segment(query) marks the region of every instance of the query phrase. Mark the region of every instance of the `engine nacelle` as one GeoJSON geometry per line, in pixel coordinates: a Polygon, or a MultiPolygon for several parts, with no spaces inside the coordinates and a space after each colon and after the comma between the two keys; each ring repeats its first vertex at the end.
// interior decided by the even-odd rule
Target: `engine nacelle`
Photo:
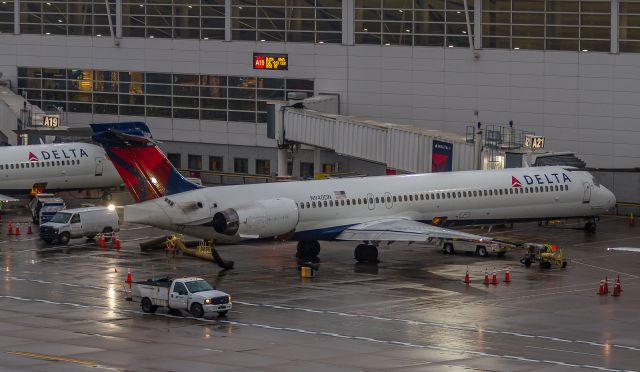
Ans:
{"type": "Polygon", "coordinates": [[[238,236],[248,238],[259,238],[272,237],[289,233],[294,230],[298,223],[299,217],[298,206],[294,200],[286,198],[278,198],[258,201],[238,209],[229,208],[219,212],[214,215],[212,223],[214,230],[218,233],[233,236],[238,236]]]}

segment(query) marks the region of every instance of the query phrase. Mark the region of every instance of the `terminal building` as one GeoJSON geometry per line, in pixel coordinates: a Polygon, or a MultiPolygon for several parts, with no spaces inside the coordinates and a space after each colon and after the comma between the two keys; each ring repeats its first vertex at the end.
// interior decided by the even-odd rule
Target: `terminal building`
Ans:
{"type": "MultiPolygon", "coordinates": [[[[291,91],[311,96],[332,95],[339,98],[339,114],[461,134],[478,122],[513,127],[544,137],[546,150],[574,152],[592,168],[631,168],[640,165],[640,1],[542,0],[179,0],[35,1],[17,0],[0,2],[0,71],[12,90],[46,112],[59,112],[63,123],[76,128],[94,122],[146,120],[172,161],[182,169],[274,175],[277,161],[276,141],[267,137],[267,101],[286,100],[291,91]]],[[[322,151],[320,162],[323,172],[350,171],[382,174],[388,166],[322,151]]],[[[289,172],[301,176],[313,175],[314,153],[303,149],[292,155],[289,172]]]]}

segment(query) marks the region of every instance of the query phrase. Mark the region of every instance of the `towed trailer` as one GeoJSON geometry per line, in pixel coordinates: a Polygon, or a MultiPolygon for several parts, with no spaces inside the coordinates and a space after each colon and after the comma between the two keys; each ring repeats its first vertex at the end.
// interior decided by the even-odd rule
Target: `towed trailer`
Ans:
{"type": "Polygon", "coordinates": [[[495,254],[500,257],[502,257],[509,251],[514,248],[518,247],[518,244],[504,241],[494,240],[483,242],[461,240],[449,239],[438,239],[436,243],[436,247],[442,250],[446,254],[455,254],[458,252],[472,252],[481,257],[486,257],[490,254],[495,254]]]}

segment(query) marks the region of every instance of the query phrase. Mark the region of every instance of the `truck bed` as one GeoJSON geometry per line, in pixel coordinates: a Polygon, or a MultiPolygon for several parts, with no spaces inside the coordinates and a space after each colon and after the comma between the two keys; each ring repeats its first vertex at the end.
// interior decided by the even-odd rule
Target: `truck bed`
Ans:
{"type": "Polygon", "coordinates": [[[153,305],[166,307],[168,306],[169,292],[172,280],[165,278],[159,279],[151,279],[144,281],[140,281],[132,282],[132,297],[134,301],[141,301],[141,299],[146,297],[150,299],[153,305]]]}

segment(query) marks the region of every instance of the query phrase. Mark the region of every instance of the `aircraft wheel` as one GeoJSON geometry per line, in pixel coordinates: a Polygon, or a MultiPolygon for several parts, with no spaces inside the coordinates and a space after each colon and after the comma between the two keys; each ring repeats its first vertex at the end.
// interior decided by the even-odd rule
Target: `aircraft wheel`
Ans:
{"type": "Polygon", "coordinates": [[[449,254],[451,255],[455,254],[455,251],[452,243],[445,243],[443,248],[445,253],[445,254],[449,254]]]}
{"type": "Polygon", "coordinates": [[[591,233],[595,233],[597,228],[597,224],[594,222],[587,222],[584,227],[584,230],[587,232],[591,233]]]}
{"type": "Polygon", "coordinates": [[[368,262],[373,263],[377,263],[378,261],[378,250],[376,246],[370,245],[366,245],[364,251],[363,250],[365,260],[368,262]]]}
{"type": "Polygon", "coordinates": [[[313,258],[317,257],[320,251],[320,245],[318,241],[299,241],[297,246],[297,250],[296,257],[301,258],[313,258]]]}
{"type": "Polygon", "coordinates": [[[364,253],[366,245],[364,244],[360,244],[355,248],[354,253],[354,258],[359,262],[364,262],[364,253]]]}

